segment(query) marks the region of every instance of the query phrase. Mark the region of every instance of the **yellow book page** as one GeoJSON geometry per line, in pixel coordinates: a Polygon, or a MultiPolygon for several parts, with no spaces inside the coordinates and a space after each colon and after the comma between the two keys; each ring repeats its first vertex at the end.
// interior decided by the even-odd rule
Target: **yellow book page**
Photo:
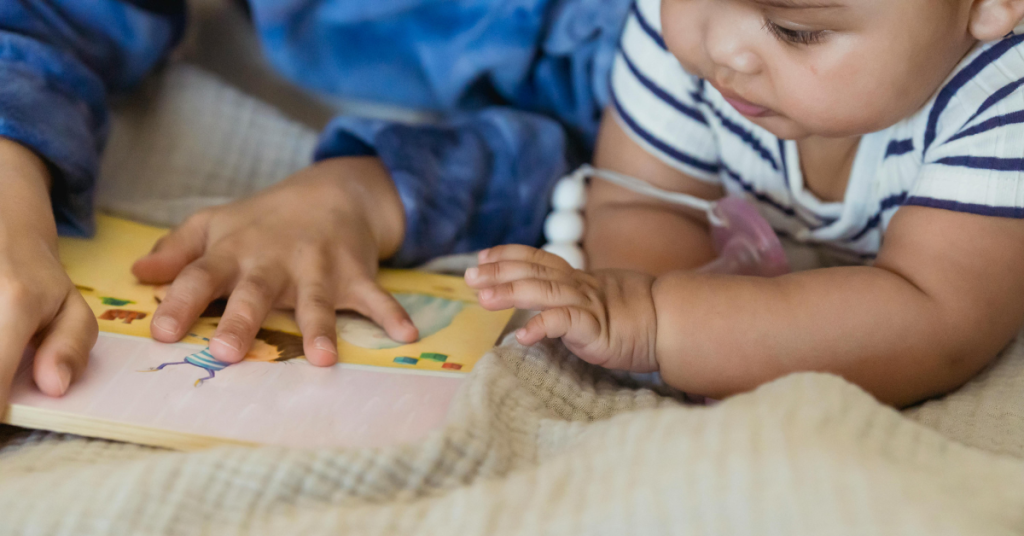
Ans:
{"type": "MultiPolygon", "coordinates": [[[[451,372],[468,372],[495,343],[511,317],[512,311],[490,312],[477,305],[474,292],[460,278],[409,270],[381,270],[377,281],[398,299],[420,330],[421,338],[417,343],[403,345],[388,338],[381,329],[366,319],[352,313],[339,313],[337,322],[339,337],[339,360],[344,363],[451,372]]],[[[138,283],[130,271],[133,262],[147,253],[166,230],[103,215],[97,217],[97,233],[93,239],[61,238],[59,246],[62,262],[74,282],[96,315],[101,331],[144,338],[150,337],[150,323],[165,289],[138,283]]],[[[246,359],[261,361],[285,361],[302,357],[302,340],[291,312],[276,311],[267,319],[246,359]]],[[[212,304],[192,328],[183,342],[203,344],[215,331],[224,307],[222,302],[212,304]]]]}

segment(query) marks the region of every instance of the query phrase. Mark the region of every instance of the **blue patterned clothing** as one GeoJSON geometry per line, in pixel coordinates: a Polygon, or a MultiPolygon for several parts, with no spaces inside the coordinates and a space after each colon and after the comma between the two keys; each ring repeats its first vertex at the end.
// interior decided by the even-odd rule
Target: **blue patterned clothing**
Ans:
{"type": "MultiPolygon", "coordinates": [[[[379,0],[371,3],[340,0],[250,0],[253,21],[270,61],[286,76],[304,87],[343,98],[372,100],[441,112],[447,119],[438,124],[417,127],[342,117],[323,132],[317,158],[377,153],[391,169],[406,209],[409,224],[404,244],[392,263],[399,265],[417,264],[434,256],[508,242],[535,243],[539,240],[547,193],[557,176],[585,157],[595,138],[599,115],[608,98],[607,79],[630,0],[379,0]]],[[[184,0],[2,0],[0,8],[0,135],[20,142],[44,156],[54,173],[53,203],[61,232],[88,236],[92,231],[92,191],[108,124],[106,100],[110,94],[129,90],[158,64],[181,37],[186,21],[184,0]]]]}

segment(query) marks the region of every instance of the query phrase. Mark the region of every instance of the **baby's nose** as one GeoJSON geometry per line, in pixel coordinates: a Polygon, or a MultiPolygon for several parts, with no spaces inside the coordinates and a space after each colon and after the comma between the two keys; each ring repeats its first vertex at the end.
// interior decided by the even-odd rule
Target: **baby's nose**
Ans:
{"type": "Polygon", "coordinates": [[[758,55],[744,46],[739,37],[724,38],[733,42],[713,44],[709,44],[707,48],[708,54],[714,66],[718,78],[731,78],[734,74],[750,76],[759,74],[763,68],[763,63],[758,55]]]}
{"type": "Polygon", "coordinates": [[[704,47],[707,58],[714,65],[715,73],[723,78],[735,74],[749,76],[759,74],[763,67],[763,62],[756,49],[757,31],[746,12],[733,8],[721,7],[718,12],[718,16],[711,18],[705,28],[704,39],[704,47]]]}
{"type": "Polygon", "coordinates": [[[725,66],[739,74],[748,75],[755,75],[761,72],[762,63],[757,55],[751,52],[743,52],[732,55],[729,59],[731,60],[725,66]]]}

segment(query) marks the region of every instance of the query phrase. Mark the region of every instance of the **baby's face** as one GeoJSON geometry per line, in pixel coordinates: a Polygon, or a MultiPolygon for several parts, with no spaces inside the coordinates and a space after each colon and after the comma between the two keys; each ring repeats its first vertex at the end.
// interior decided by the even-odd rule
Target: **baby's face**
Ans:
{"type": "Polygon", "coordinates": [[[667,46],[690,73],[705,79],[719,90],[739,112],[782,139],[798,139],[811,135],[835,137],[860,135],[881,130],[909,116],[924,106],[975,42],[969,32],[970,0],[664,0],[662,6],[662,30],[667,46]]]}

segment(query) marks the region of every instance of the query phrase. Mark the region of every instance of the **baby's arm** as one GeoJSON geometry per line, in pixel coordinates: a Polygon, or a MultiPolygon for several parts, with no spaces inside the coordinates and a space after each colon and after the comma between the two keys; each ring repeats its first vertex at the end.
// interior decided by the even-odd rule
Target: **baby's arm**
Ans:
{"type": "Polygon", "coordinates": [[[820,371],[842,375],[891,405],[902,406],[951,390],[968,380],[1008,343],[1024,321],[1024,220],[996,218],[918,207],[903,207],[892,220],[880,255],[874,267],[825,268],[771,279],[675,271],[656,278],[629,271],[576,272],[554,255],[522,246],[506,246],[481,252],[481,267],[467,272],[467,282],[480,290],[480,302],[489,309],[516,307],[543,311],[516,334],[522,344],[532,344],[545,337],[560,338],[582,359],[610,368],[640,371],[659,370],[667,383],[685,391],[719,398],[738,393],[795,371],[820,371]]]}
{"type": "MultiPolygon", "coordinates": [[[[586,211],[586,234],[584,244],[591,269],[629,269],[656,275],[673,270],[696,268],[712,260],[715,254],[703,215],[691,212],[678,206],[658,201],[604,181],[594,179],[591,183],[586,211]],[[645,238],[641,241],[637,240],[638,235],[645,238]]],[[[698,180],[669,166],[653,156],[630,138],[615,119],[613,111],[609,110],[603,120],[595,154],[595,166],[639,177],[662,189],[686,193],[708,199],[715,199],[724,195],[720,186],[698,180]]]]}
{"type": "Polygon", "coordinates": [[[829,268],[770,279],[694,275],[678,272],[662,277],[652,286],[658,327],[657,354],[662,376],[672,385],[711,396],[723,396],[747,390],[769,380],[794,371],[822,371],[840,374],[892,405],[905,405],[953,389],[969,379],[1008,343],[1024,322],[1024,221],[972,215],[919,207],[905,207],[896,214],[886,234],[886,242],[874,267],[829,268]]]}

